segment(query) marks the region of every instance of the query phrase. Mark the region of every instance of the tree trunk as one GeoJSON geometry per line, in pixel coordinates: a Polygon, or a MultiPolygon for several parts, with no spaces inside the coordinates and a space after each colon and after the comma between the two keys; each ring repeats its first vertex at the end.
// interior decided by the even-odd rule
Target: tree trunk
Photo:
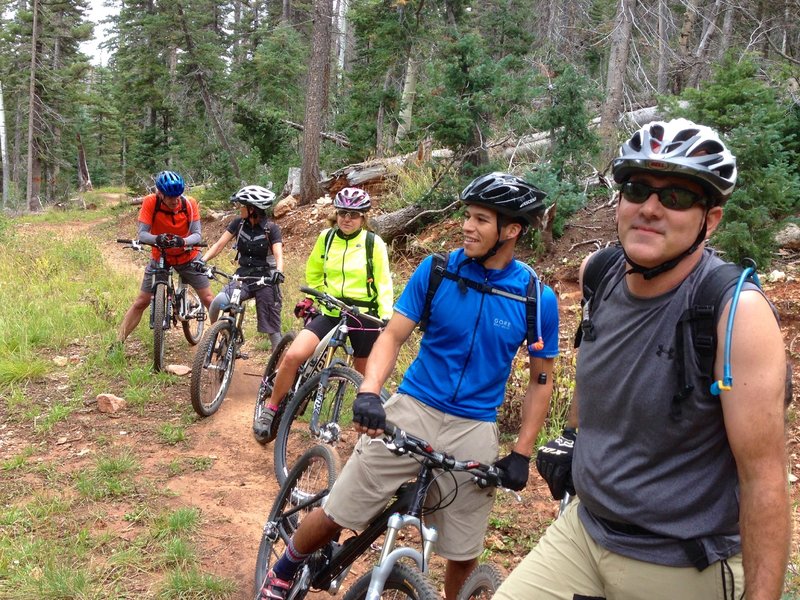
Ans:
{"type": "Polygon", "coordinates": [[[700,0],[688,0],[686,4],[686,10],[679,40],[678,49],[678,59],[677,70],[674,83],[673,92],[676,95],[680,94],[684,87],[690,65],[688,61],[689,57],[689,45],[691,37],[698,15],[698,11],[697,7],[700,0]]]}
{"type": "Polygon", "coordinates": [[[9,195],[11,175],[10,170],[7,149],[4,103],[2,89],[2,83],[0,80],[0,157],[2,165],[2,208],[5,209],[9,201],[9,195]]]}
{"type": "Polygon", "coordinates": [[[690,87],[697,87],[703,76],[706,66],[706,58],[711,41],[717,29],[717,21],[722,5],[722,0],[716,0],[711,9],[711,13],[705,21],[705,27],[699,43],[694,55],[694,63],[690,83],[690,87]]]}
{"type": "Polygon", "coordinates": [[[39,121],[41,101],[37,87],[36,73],[37,59],[41,45],[39,38],[38,0],[33,0],[32,10],[33,14],[31,49],[31,66],[29,92],[28,143],[27,177],[26,200],[29,211],[37,211],[41,206],[40,196],[41,186],[41,168],[39,142],[37,132],[41,130],[39,121]]]}
{"type": "Polygon", "coordinates": [[[284,23],[291,23],[291,0],[283,0],[282,6],[281,21],[284,23]]]}
{"type": "Polygon", "coordinates": [[[79,192],[93,191],[93,186],[90,177],[85,152],[80,133],[76,133],[78,149],[78,165],[79,187],[79,192]]]}
{"type": "Polygon", "coordinates": [[[728,5],[724,10],[722,30],[718,47],[717,60],[719,62],[723,60],[730,46],[730,41],[733,30],[735,16],[735,12],[732,6],[728,5]]]}
{"type": "Polygon", "coordinates": [[[408,55],[406,71],[401,103],[401,108],[396,136],[395,143],[401,142],[406,136],[411,129],[413,108],[416,93],[418,62],[415,60],[413,46],[409,51],[408,55]]]}
{"type": "Polygon", "coordinates": [[[230,144],[214,109],[210,92],[199,60],[196,55],[196,50],[180,3],[175,3],[186,45],[186,50],[192,63],[191,68],[194,72],[196,81],[198,85],[208,119],[211,123],[218,141],[226,152],[232,172],[237,179],[241,180],[241,175],[234,151],[230,144]]]}
{"type": "Polygon", "coordinates": [[[601,122],[599,133],[605,154],[610,156],[612,149],[616,147],[616,138],[617,120],[620,114],[623,103],[623,92],[633,23],[637,0],[618,0],[618,12],[612,37],[612,44],[610,52],[606,90],[606,99],[601,108],[601,122]]]}
{"type": "Polygon", "coordinates": [[[666,95],[668,91],[669,46],[667,34],[668,18],[668,10],[666,0],[658,0],[658,48],[657,81],[656,90],[661,95],[666,95]]]}
{"type": "Polygon", "coordinates": [[[385,75],[382,89],[383,93],[379,105],[376,120],[376,157],[380,158],[384,156],[385,147],[384,140],[385,116],[385,108],[384,99],[391,83],[391,79],[392,67],[390,66],[385,75]]]}
{"type": "Polygon", "coordinates": [[[313,9],[314,13],[313,20],[312,45],[308,73],[307,89],[302,156],[300,204],[308,204],[322,195],[322,190],[319,184],[320,175],[319,164],[320,135],[325,108],[327,79],[325,75],[330,63],[329,57],[331,28],[331,0],[314,0],[313,9]]]}
{"type": "Polygon", "coordinates": [[[348,0],[336,0],[336,39],[335,44],[337,71],[337,86],[341,86],[342,81],[345,70],[345,58],[347,50],[347,39],[348,25],[346,17],[349,3],[348,0]]]}

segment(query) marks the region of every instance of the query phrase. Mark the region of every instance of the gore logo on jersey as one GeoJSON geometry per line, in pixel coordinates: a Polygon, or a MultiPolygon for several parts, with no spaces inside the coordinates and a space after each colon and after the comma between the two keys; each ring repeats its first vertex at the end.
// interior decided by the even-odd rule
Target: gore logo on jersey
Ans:
{"type": "Polygon", "coordinates": [[[493,325],[496,327],[503,329],[510,330],[511,326],[511,322],[510,321],[498,318],[494,318],[493,321],[493,325]]]}

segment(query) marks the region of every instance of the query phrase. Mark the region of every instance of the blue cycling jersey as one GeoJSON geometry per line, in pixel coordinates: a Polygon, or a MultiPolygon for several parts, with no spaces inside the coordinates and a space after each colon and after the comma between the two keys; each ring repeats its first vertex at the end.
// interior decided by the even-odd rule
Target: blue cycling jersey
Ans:
{"type": "MultiPolygon", "coordinates": [[[[465,287],[462,292],[455,281],[443,278],[431,305],[429,324],[421,340],[419,353],[406,372],[398,391],[412,396],[422,402],[448,414],[483,421],[495,421],[498,408],[502,402],[513,359],[526,337],[526,306],[523,302],[465,287]]],[[[455,273],[460,263],[467,261],[458,273],[462,276],[521,296],[526,295],[530,277],[529,270],[514,260],[502,270],[488,269],[477,263],[468,260],[461,249],[450,253],[447,270],[455,273]]],[[[395,306],[397,312],[416,322],[421,318],[428,286],[432,257],[428,257],[414,272],[395,306]]],[[[550,358],[558,356],[558,313],[556,296],[550,287],[543,286],[541,297],[541,326],[544,348],[530,353],[533,357],[550,358]]]]}

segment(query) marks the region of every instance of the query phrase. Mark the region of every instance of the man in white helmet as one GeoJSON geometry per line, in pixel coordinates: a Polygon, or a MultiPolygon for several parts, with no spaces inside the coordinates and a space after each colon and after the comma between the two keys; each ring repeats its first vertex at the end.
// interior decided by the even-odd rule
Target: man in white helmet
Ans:
{"type": "Polygon", "coordinates": [[[790,526],[784,430],[785,350],[774,310],[755,284],[741,287],[730,339],[726,344],[727,322],[735,291],[724,291],[705,337],[719,340],[715,351],[708,351],[709,373],[703,372],[693,343],[702,336],[682,324],[702,281],[726,265],[704,243],[719,224],[737,177],[735,158],[713,130],[684,119],[647,124],[624,143],[612,166],[615,180],[620,186],[616,216],[620,250],[600,251],[585,260],[580,270],[585,302],[576,375],[574,428],[540,449],[536,464],[557,498],[567,490],[577,496],[495,595],[494,599],[676,599],[745,598],[777,600],[781,595],[788,558],[790,526]],[[609,257],[597,282],[593,282],[601,254],[609,257]]]}

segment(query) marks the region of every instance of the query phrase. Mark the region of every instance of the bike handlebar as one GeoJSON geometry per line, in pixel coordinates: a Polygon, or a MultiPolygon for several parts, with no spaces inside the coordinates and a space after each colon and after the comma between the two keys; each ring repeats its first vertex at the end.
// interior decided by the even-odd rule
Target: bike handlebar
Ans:
{"type": "MultiPolygon", "coordinates": [[[[122,239],[120,238],[115,241],[121,244],[127,244],[135,249],[139,249],[143,245],[159,248],[161,250],[177,248],[173,246],[159,246],[158,244],[146,242],[138,239],[122,239]]],[[[179,248],[185,251],[189,251],[194,248],[205,247],[209,245],[203,241],[198,243],[184,246],[179,248]]]]}
{"type": "Polygon", "coordinates": [[[451,455],[434,450],[428,442],[410,434],[399,428],[387,422],[384,431],[384,442],[391,452],[400,455],[412,453],[421,456],[428,460],[432,467],[448,471],[461,471],[471,473],[475,478],[476,484],[480,487],[502,487],[501,479],[504,474],[503,470],[494,465],[488,465],[472,460],[460,461],[451,455]]]}
{"type": "Polygon", "coordinates": [[[199,271],[201,272],[211,279],[216,279],[218,275],[219,275],[231,281],[249,281],[254,282],[258,285],[265,285],[275,283],[272,279],[272,275],[252,276],[242,276],[235,274],[230,274],[213,265],[207,265],[206,269],[199,271]]]}
{"type": "Polygon", "coordinates": [[[385,327],[385,322],[381,319],[360,311],[358,307],[349,305],[327,293],[305,286],[301,286],[299,290],[308,295],[313,297],[330,310],[339,310],[354,317],[363,318],[381,328],[385,327]]]}

